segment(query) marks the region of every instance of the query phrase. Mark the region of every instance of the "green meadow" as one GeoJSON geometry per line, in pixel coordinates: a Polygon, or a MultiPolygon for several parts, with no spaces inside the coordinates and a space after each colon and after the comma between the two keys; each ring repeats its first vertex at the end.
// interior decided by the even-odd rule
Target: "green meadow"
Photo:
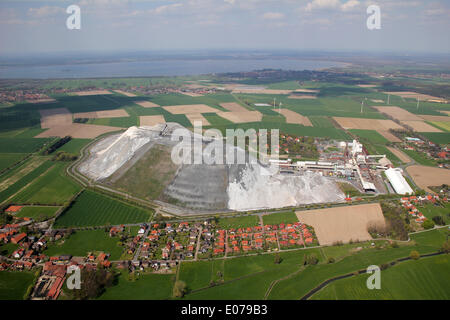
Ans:
{"type": "Polygon", "coordinates": [[[360,275],[349,278],[336,281],[328,285],[313,296],[312,299],[323,300],[383,300],[387,299],[400,300],[450,300],[450,255],[441,255],[432,257],[422,258],[416,261],[412,260],[400,263],[381,271],[381,289],[377,290],[369,290],[366,285],[368,275],[360,275]]]}
{"type": "Polygon", "coordinates": [[[23,300],[29,286],[33,285],[33,283],[35,276],[33,272],[24,271],[20,272],[6,271],[0,271],[0,300],[23,300]]]}
{"type": "Polygon", "coordinates": [[[82,192],[74,202],[55,222],[55,227],[70,227],[93,226],[112,225],[138,223],[148,222],[152,213],[148,211],[104,195],[91,191],[87,190],[82,192]]]}
{"type": "Polygon", "coordinates": [[[244,216],[228,218],[220,218],[218,224],[218,228],[224,229],[237,228],[242,228],[251,227],[259,225],[259,219],[257,216],[251,215],[247,215],[249,216],[244,216]]]}
{"type": "Polygon", "coordinates": [[[44,204],[61,205],[70,199],[81,190],[81,187],[75,182],[65,175],[65,171],[66,163],[62,162],[55,162],[51,169],[37,179],[30,185],[13,197],[12,201],[16,203],[29,204],[44,204]]]}
{"type": "Polygon", "coordinates": [[[120,240],[116,237],[110,237],[108,230],[91,230],[87,231],[76,231],[66,239],[60,241],[53,244],[49,245],[48,249],[44,251],[44,254],[48,256],[57,256],[67,254],[74,256],[86,256],[88,252],[101,251],[111,254],[110,260],[115,260],[119,259],[123,250],[123,247],[118,246],[117,242],[120,240]]]}

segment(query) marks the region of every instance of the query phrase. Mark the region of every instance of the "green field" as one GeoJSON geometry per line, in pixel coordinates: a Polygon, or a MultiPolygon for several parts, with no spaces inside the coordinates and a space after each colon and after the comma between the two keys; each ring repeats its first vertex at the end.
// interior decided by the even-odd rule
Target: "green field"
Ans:
{"type": "Polygon", "coordinates": [[[305,249],[279,253],[283,261],[279,264],[274,264],[274,254],[269,254],[241,257],[229,259],[195,262],[184,262],[180,264],[179,279],[185,281],[191,292],[187,294],[186,299],[262,299],[266,296],[270,299],[298,299],[327,279],[340,275],[350,273],[360,269],[365,269],[368,265],[386,263],[396,259],[409,256],[411,250],[417,250],[422,254],[436,252],[445,240],[446,229],[440,229],[411,235],[412,241],[408,244],[402,244],[397,248],[388,247],[379,249],[372,247],[369,242],[316,249],[305,249]],[[315,254],[319,261],[319,265],[302,267],[304,255],[315,254]],[[218,282],[221,278],[225,282],[209,288],[211,280],[218,282]],[[326,262],[331,257],[337,261],[330,264],[326,262]],[[354,250],[360,246],[361,250],[354,250]],[[274,287],[269,291],[272,283],[274,287]]]}
{"type": "Polygon", "coordinates": [[[31,185],[24,189],[11,199],[14,203],[31,204],[42,204],[61,205],[70,199],[81,190],[81,187],[76,183],[65,175],[65,171],[66,163],[55,162],[50,170],[42,176],[35,180],[31,185]]]}
{"type": "Polygon", "coordinates": [[[229,218],[220,218],[218,224],[218,228],[224,229],[237,228],[242,228],[251,227],[259,225],[259,219],[257,216],[253,216],[247,215],[249,216],[244,216],[229,218]]]}
{"type": "Polygon", "coordinates": [[[431,124],[447,132],[450,132],[450,121],[448,122],[431,122],[431,124]]]}
{"type": "Polygon", "coordinates": [[[112,225],[136,223],[146,222],[149,221],[151,214],[149,211],[133,206],[107,196],[86,190],[74,202],[55,222],[55,227],[63,227],[98,226],[110,224],[112,225]]]}
{"type": "Polygon", "coordinates": [[[441,133],[437,132],[439,133],[421,133],[421,134],[431,141],[437,144],[449,144],[450,142],[450,133],[444,133],[446,132],[441,133]]]}
{"type": "Polygon", "coordinates": [[[16,182],[10,186],[6,189],[0,192],[0,202],[2,202],[9,198],[11,196],[18,192],[27,185],[45,172],[51,167],[53,163],[49,161],[47,161],[43,163],[38,167],[21,178],[16,182]]]}
{"type": "Polygon", "coordinates": [[[339,280],[330,284],[314,295],[312,299],[360,300],[382,300],[386,299],[405,300],[450,300],[450,255],[442,255],[422,259],[402,262],[381,272],[381,290],[371,290],[367,289],[366,282],[369,275],[359,275],[351,278],[339,280]]]}
{"type": "Polygon", "coordinates": [[[79,154],[80,150],[87,144],[93,140],[87,139],[81,139],[73,138],[67,143],[62,146],[63,147],[58,148],[58,151],[62,151],[67,152],[73,154],[79,154]]]}
{"type": "Polygon", "coordinates": [[[34,273],[26,271],[20,272],[0,271],[0,300],[23,300],[29,286],[33,284],[35,277],[34,273]]]}
{"type": "Polygon", "coordinates": [[[69,238],[54,244],[50,244],[47,250],[43,253],[48,256],[57,256],[67,254],[74,256],[86,256],[88,252],[101,251],[111,254],[110,260],[118,260],[124,248],[117,245],[119,238],[109,236],[109,232],[104,230],[91,230],[87,231],[78,231],[69,236],[69,238]]]}
{"type": "Polygon", "coordinates": [[[6,244],[2,244],[0,247],[0,255],[8,256],[9,255],[13,253],[18,247],[18,245],[10,242],[11,243],[6,244]]]}
{"type": "Polygon", "coordinates": [[[428,158],[425,154],[412,150],[401,150],[419,164],[427,166],[435,166],[438,164],[432,159],[428,158]]]}
{"type": "Polygon", "coordinates": [[[385,145],[390,142],[375,130],[369,130],[351,129],[349,131],[361,138],[364,138],[361,140],[367,140],[372,143],[375,144],[380,144],[385,145]]]}
{"type": "Polygon", "coordinates": [[[37,151],[46,143],[53,139],[21,138],[0,138],[0,149],[2,153],[31,153],[37,151]]]}
{"type": "Polygon", "coordinates": [[[294,212],[290,211],[291,212],[285,212],[275,213],[267,215],[262,216],[264,225],[277,225],[283,223],[294,223],[298,222],[298,218],[294,212]]]}
{"type": "Polygon", "coordinates": [[[129,280],[127,272],[123,272],[119,277],[118,284],[112,287],[108,288],[104,294],[100,296],[99,300],[165,300],[171,298],[172,294],[172,289],[174,281],[174,275],[154,274],[150,274],[140,275],[138,279],[133,281],[129,280]]]}
{"type": "Polygon", "coordinates": [[[5,169],[13,165],[23,159],[26,155],[27,154],[17,153],[0,153],[0,172],[5,169]]]}
{"type": "Polygon", "coordinates": [[[443,206],[436,206],[433,204],[428,204],[424,206],[419,206],[418,209],[422,213],[429,219],[431,219],[435,216],[442,216],[446,224],[450,224],[450,204],[448,203],[447,203],[443,206]]]}
{"type": "Polygon", "coordinates": [[[15,216],[18,217],[26,217],[34,219],[36,221],[40,221],[45,220],[54,216],[56,212],[60,209],[60,207],[50,206],[26,206],[19,211],[15,216]]]}

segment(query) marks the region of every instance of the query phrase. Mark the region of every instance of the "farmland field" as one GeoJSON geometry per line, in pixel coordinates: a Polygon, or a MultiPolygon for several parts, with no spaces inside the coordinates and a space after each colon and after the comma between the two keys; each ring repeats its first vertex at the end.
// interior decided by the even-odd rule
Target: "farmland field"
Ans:
{"type": "Polygon", "coordinates": [[[53,139],[48,139],[26,138],[0,138],[0,148],[1,152],[6,153],[31,153],[37,151],[46,143],[47,143],[53,139]]]}
{"type": "Polygon", "coordinates": [[[424,214],[424,216],[428,218],[428,219],[432,219],[435,216],[441,216],[444,220],[446,224],[450,224],[450,204],[446,203],[448,204],[446,204],[442,206],[439,205],[437,206],[433,204],[428,204],[424,206],[419,206],[419,208],[420,212],[424,214]]]}
{"type": "Polygon", "coordinates": [[[78,227],[83,226],[96,226],[109,224],[113,225],[145,222],[149,221],[151,214],[149,211],[132,206],[120,201],[101,194],[96,193],[92,191],[85,190],[75,201],[55,222],[55,226],[59,227],[64,226],[78,227]]]}
{"type": "Polygon", "coordinates": [[[375,130],[369,130],[355,129],[351,129],[350,132],[365,140],[367,140],[375,144],[381,144],[385,145],[385,144],[389,143],[389,141],[375,130]]]}
{"type": "Polygon", "coordinates": [[[239,228],[243,228],[256,226],[259,224],[259,220],[257,216],[252,216],[248,215],[250,216],[245,216],[229,218],[223,218],[219,219],[218,226],[218,227],[222,229],[239,228]]]}
{"type": "Polygon", "coordinates": [[[344,300],[349,299],[362,300],[371,299],[380,300],[389,299],[402,300],[431,299],[446,300],[450,299],[450,255],[443,255],[432,257],[419,259],[418,261],[407,261],[391,267],[381,272],[381,290],[368,290],[366,285],[367,275],[359,275],[351,278],[339,280],[330,284],[312,297],[314,299],[333,299],[344,300]]]}
{"type": "Polygon", "coordinates": [[[76,183],[65,175],[65,163],[56,162],[50,170],[36,180],[29,186],[13,197],[12,201],[16,203],[20,203],[24,204],[28,203],[33,204],[57,204],[62,205],[82,189],[77,183],[76,183]]]}
{"type": "Polygon", "coordinates": [[[278,213],[274,213],[262,216],[264,225],[277,225],[283,223],[294,223],[298,222],[298,218],[294,212],[282,212],[278,213]]]}
{"type": "Polygon", "coordinates": [[[401,150],[407,155],[418,163],[418,164],[426,166],[434,166],[437,164],[435,160],[432,159],[427,157],[425,154],[418,152],[414,150],[401,150]]]}
{"type": "Polygon", "coordinates": [[[23,189],[28,184],[48,170],[52,165],[52,162],[48,161],[46,161],[32,171],[28,173],[13,184],[4,190],[0,192],[0,202],[2,202],[9,198],[11,196],[23,189]]]}
{"type": "Polygon", "coordinates": [[[114,237],[110,237],[108,231],[102,230],[91,230],[87,231],[78,231],[69,236],[69,238],[63,241],[58,242],[49,246],[43,253],[48,256],[58,256],[64,254],[68,254],[74,256],[85,256],[89,253],[87,252],[100,251],[111,254],[110,260],[117,260],[121,255],[123,248],[117,245],[119,239],[114,237]]]}
{"type": "Polygon", "coordinates": [[[46,220],[47,219],[54,216],[56,212],[61,208],[57,206],[26,206],[19,211],[15,216],[18,217],[26,217],[34,219],[36,221],[46,220]]]}
{"type": "Polygon", "coordinates": [[[5,169],[13,165],[22,159],[26,156],[26,154],[18,153],[0,153],[0,172],[5,169]]]}
{"type": "Polygon", "coordinates": [[[34,273],[26,271],[20,272],[0,271],[0,300],[23,300],[28,287],[33,284],[33,280],[35,279],[34,273]]]}
{"type": "Polygon", "coordinates": [[[437,144],[448,144],[450,140],[450,133],[421,133],[421,134],[431,141],[437,144]]]}
{"type": "Polygon", "coordinates": [[[62,146],[63,147],[58,148],[58,151],[62,151],[74,154],[79,154],[80,150],[87,144],[93,140],[87,139],[78,139],[74,138],[76,139],[72,139],[67,143],[62,146]]]}
{"type": "Polygon", "coordinates": [[[106,292],[99,297],[100,300],[163,300],[171,298],[172,294],[172,289],[174,281],[174,275],[168,274],[169,275],[161,274],[150,274],[140,275],[137,280],[132,281],[127,278],[129,273],[122,272],[118,280],[118,284],[112,287],[107,288],[106,292]]]}
{"type": "Polygon", "coordinates": [[[411,239],[415,240],[416,244],[405,245],[398,248],[389,248],[380,250],[369,248],[363,250],[352,254],[332,264],[322,264],[307,267],[300,273],[288,279],[283,280],[276,284],[269,295],[269,299],[299,299],[322,282],[333,277],[353,272],[360,269],[365,269],[369,265],[380,265],[396,259],[409,256],[411,250],[417,250],[421,254],[436,252],[440,247],[445,239],[441,230],[432,230],[434,231],[425,232],[421,234],[411,235],[411,239]]]}

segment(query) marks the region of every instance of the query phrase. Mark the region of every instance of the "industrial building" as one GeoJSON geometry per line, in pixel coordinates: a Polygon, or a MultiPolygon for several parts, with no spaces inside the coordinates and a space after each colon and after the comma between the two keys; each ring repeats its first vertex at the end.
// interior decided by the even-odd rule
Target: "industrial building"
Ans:
{"type": "Polygon", "coordinates": [[[386,169],[385,173],[391,185],[396,193],[399,194],[405,195],[406,194],[413,194],[413,191],[406,180],[405,179],[402,174],[402,169],[398,168],[391,168],[387,170],[386,169]]]}

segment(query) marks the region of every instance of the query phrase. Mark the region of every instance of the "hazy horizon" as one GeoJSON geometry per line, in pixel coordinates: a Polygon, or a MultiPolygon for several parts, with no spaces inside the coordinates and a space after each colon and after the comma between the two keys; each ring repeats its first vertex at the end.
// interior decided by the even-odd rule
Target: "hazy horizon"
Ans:
{"type": "Polygon", "coordinates": [[[450,0],[426,1],[400,1],[388,0],[370,1],[348,0],[186,0],[182,1],[160,0],[98,0],[50,1],[7,1],[0,1],[0,56],[58,53],[142,52],[219,50],[254,51],[261,50],[296,51],[347,52],[437,54],[450,54],[450,38],[447,33],[450,28],[450,0]],[[66,13],[66,8],[73,3],[81,8],[81,30],[68,30],[65,22],[70,14],[66,13]],[[370,4],[377,4],[381,11],[381,30],[369,30],[365,24],[369,14],[365,11],[370,4]]]}

